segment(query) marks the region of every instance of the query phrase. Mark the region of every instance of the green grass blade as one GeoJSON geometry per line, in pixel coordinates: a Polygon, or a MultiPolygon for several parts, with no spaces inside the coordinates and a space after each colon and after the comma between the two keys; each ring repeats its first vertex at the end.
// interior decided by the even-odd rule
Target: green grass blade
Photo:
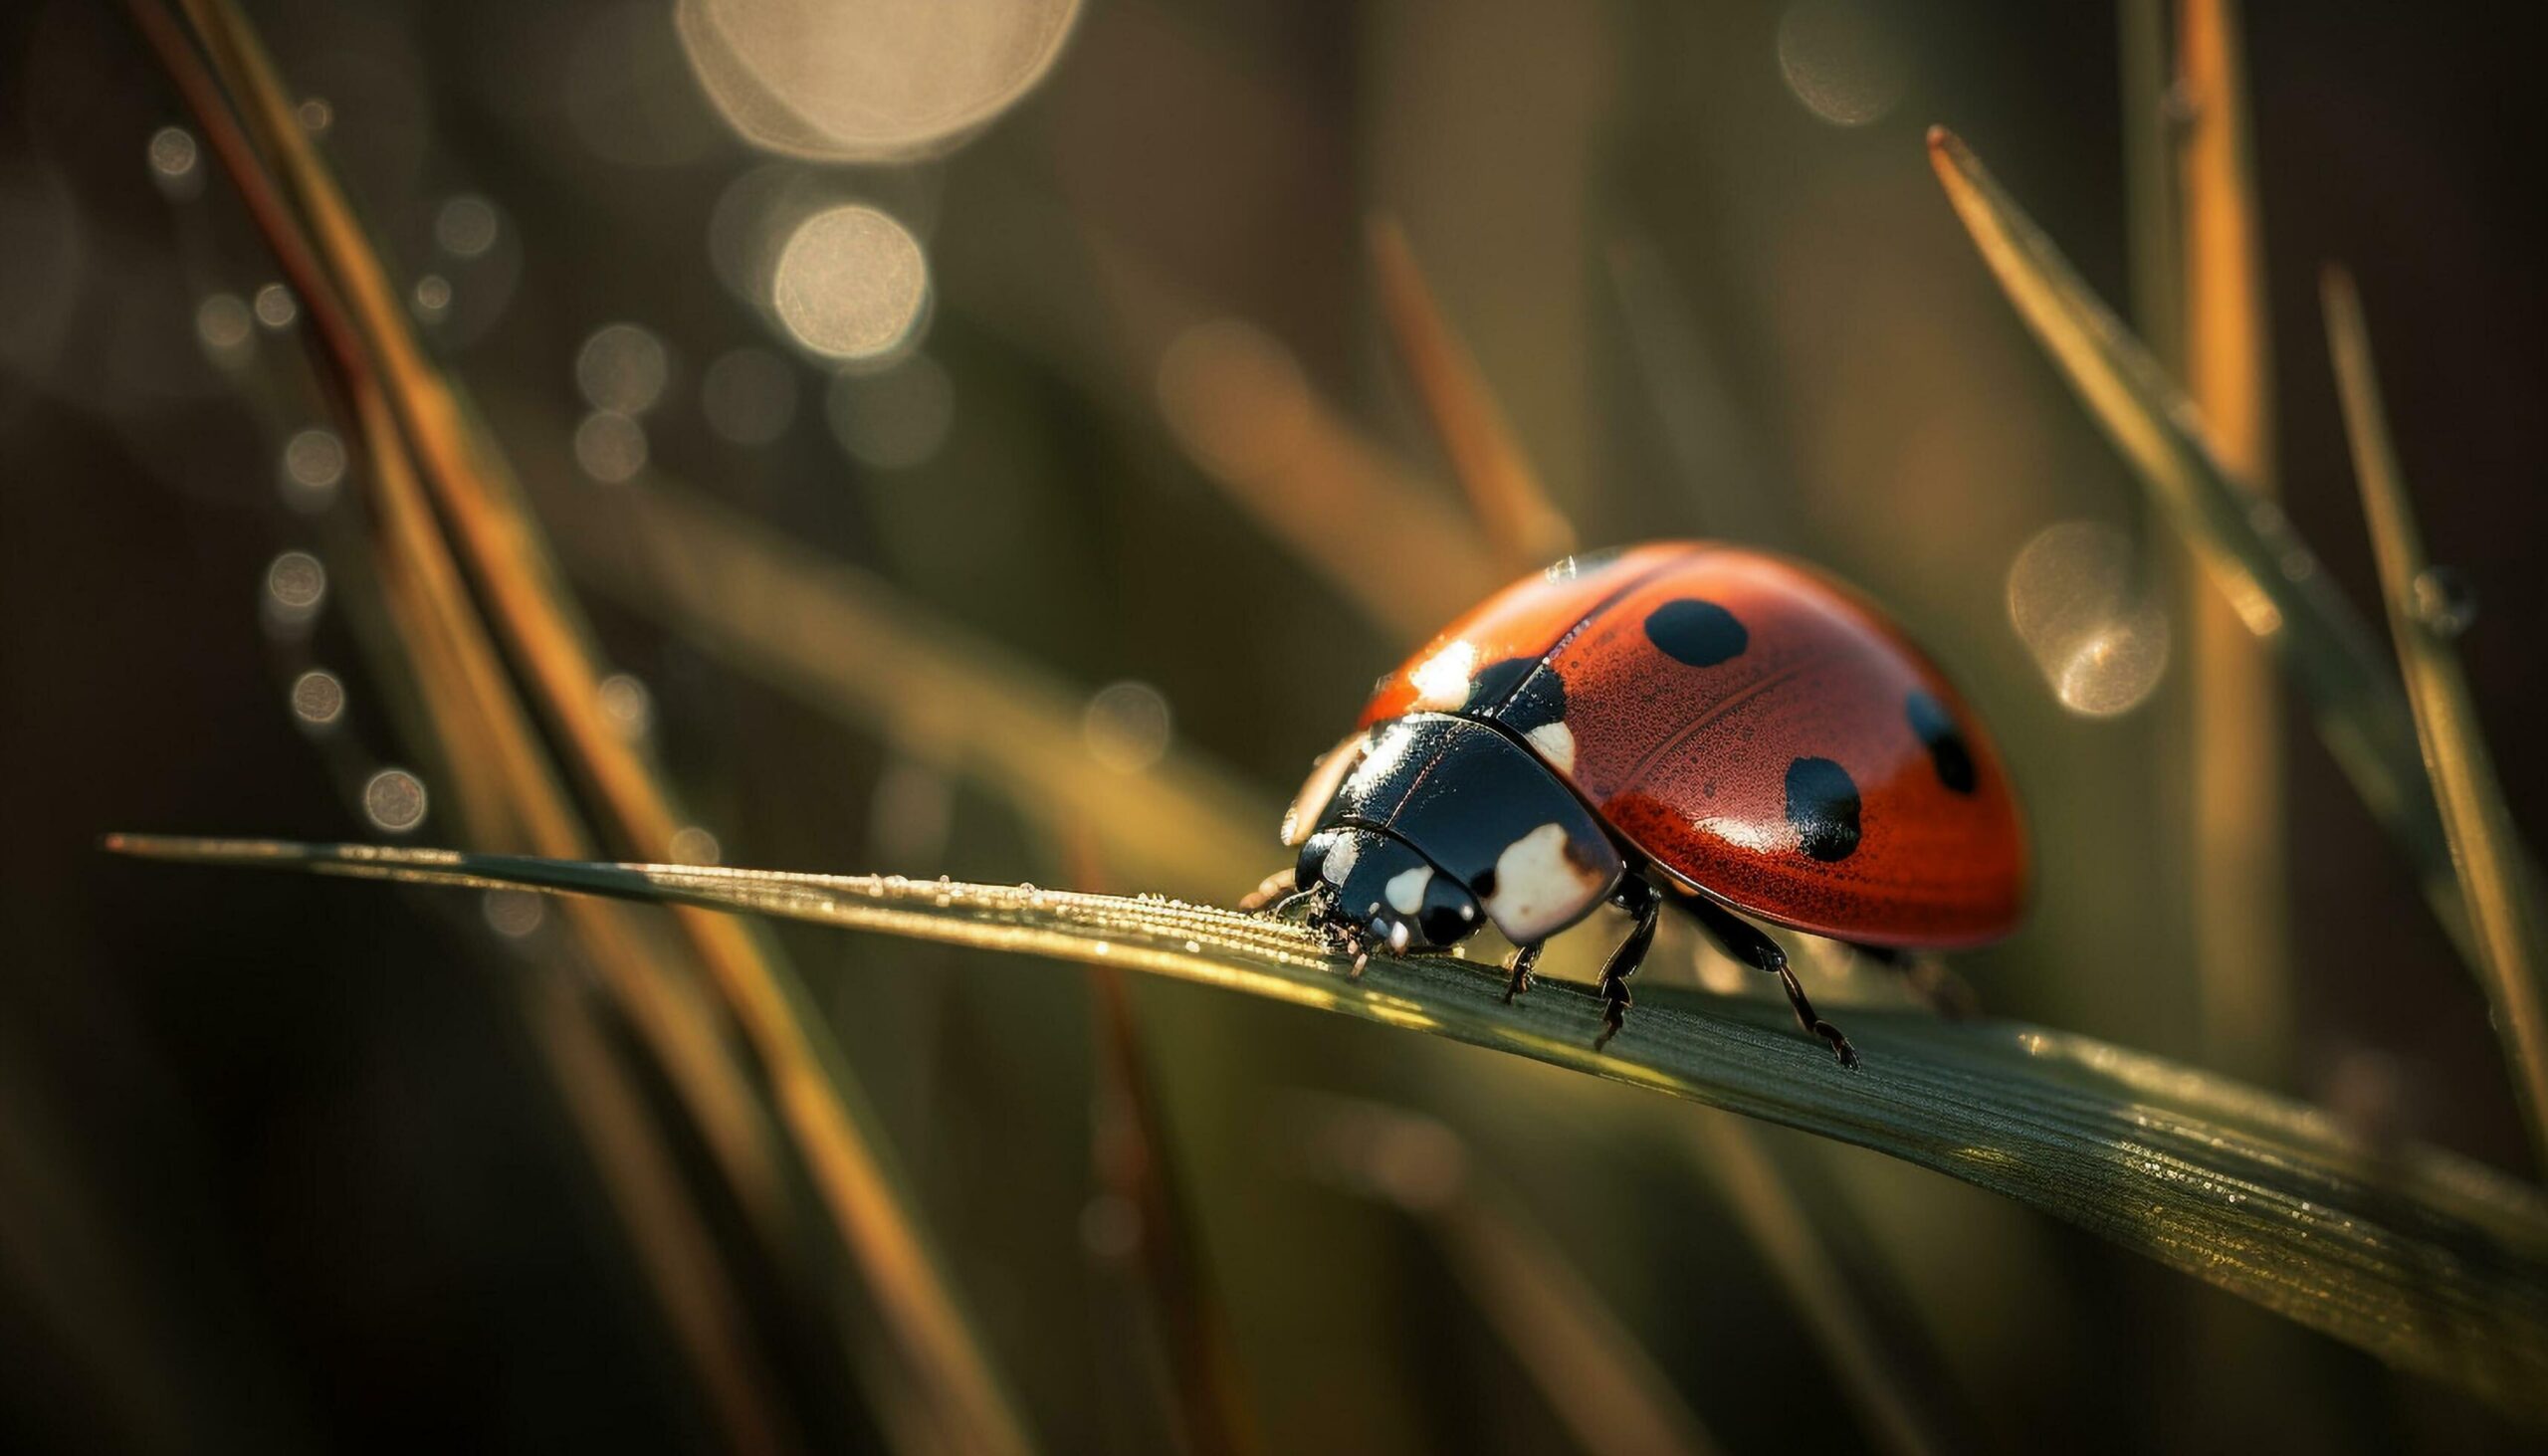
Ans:
{"type": "Polygon", "coordinates": [[[1956,136],[1934,127],[1928,138],[1932,160],[1953,205],[2017,311],[2251,632],[2268,643],[2312,707],[2318,731],[2368,807],[2409,859],[2431,909],[2464,952],[2472,944],[2442,825],[2423,772],[2411,711],[2370,632],[2276,506],[2228,469],[2204,432],[2197,409],[2154,357],[2085,286],[2061,254],[1956,136]]]}
{"type": "Polygon", "coordinates": [[[2390,435],[2360,301],[2349,275],[2330,269],[2323,281],[2324,307],[2349,439],[2377,558],[2389,617],[2424,752],[2471,917],[2483,983],[2543,1168],[2548,1168],[2548,997],[2543,994],[2542,972],[2548,971],[2548,927],[2542,926],[2524,852],[2508,813],[2459,658],[2446,635],[2427,623],[2415,599],[2429,562],[2390,435]]]}
{"type": "Polygon", "coordinates": [[[1590,992],[1552,982],[1514,1006],[1500,1000],[1501,972],[1450,957],[1376,961],[1358,982],[1319,935],[1287,923],[1179,903],[956,884],[653,865],[624,866],[348,845],[118,836],[108,848],[150,857],[297,869],[412,883],[524,887],[724,909],[983,948],[1127,967],[1466,1042],[1720,1107],[1885,1152],[2009,1196],[2379,1355],[2535,1418],[2548,1418],[2548,1199],[2508,1177],[2429,1147],[2366,1151],[2324,1115],[2221,1078],[2081,1037],[2007,1023],[1949,1023],[1919,1014],[1853,1010],[1849,1027],[1867,1065],[1844,1073],[1774,1004],[1658,989],[1644,993],[1626,1031],[1602,1054],[1591,1049],[1602,1008],[1590,992]]]}

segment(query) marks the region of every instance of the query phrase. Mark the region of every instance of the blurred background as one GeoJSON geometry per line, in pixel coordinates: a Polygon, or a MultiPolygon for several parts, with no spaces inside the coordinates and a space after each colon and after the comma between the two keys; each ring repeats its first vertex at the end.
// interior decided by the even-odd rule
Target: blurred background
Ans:
{"type": "MultiPolygon", "coordinates": [[[[2117,308],[2153,306],[2133,232],[2126,23],[2107,8],[1954,0],[884,3],[247,4],[429,350],[458,378],[545,522],[608,666],[598,707],[681,793],[680,859],[1233,899],[1278,865],[1277,808],[1382,670],[1504,576],[1388,344],[1367,226],[1390,217],[1584,543],[1714,533],[1806,556],[1885,601],[1969,692],[2025,792],[2040,874],[2030,928],[1957,963],[1990,1010],[2204,1064],[2513,1169],[2523,1143],[2481,1004],[2395,856],[2297,713],[2233,715],[2277,782],[2253,801],[2272,858],[2234,966],[2206,951],[2198,758],[2224,717],[2193,684],[2206,588],[1990,280],[1930,175],[1922,130],[1955,126],[2117,308]]],[[[463,844],[458,792],[379,651],[350,514],[366,468],[313,362],[308,315],[161,67],[119,8],[53,0],[0,16],[0,1439],[14,1449],[712,1447],[740,1442],[653,1294],[620,1188],[596,1169],[524,988],[573,956],[556,907],[107,861],[108,829],[463,844]]],[[[1062,966],[789,928],[776,935],[846,1056],[984,1346],[1048,1449],[1205,1450],[1145,1241],[1184,1240],[1246,1446],[1269,1451],[1563,1450],[1584,1437],[1535,1376],[1566,1355],[1513,1283],[1551,1272],[1721,1450],[1916,1447],[1834,1393],[1833,1352],[1763,1258],[1755,1194],[1792,1195],[1946,1448],[2477,1450],[2524,1440],[2475,1404],[1985,1193],[1877,1156],[1481,1052],[1180,985],[1109,986],[1062,966]],[[1126,1192],[1126,1158],[1164,1176],[1165,1206],[1126,1192]]],[[[2379,600],[2321,338],[2319,265],[2357,272],[2430,544],[2481,604],[2462,643],[2518,821],[2540,823],[2548,775],[2523,727],[2548,706],[2537,402],[2548,392],[2539,89],[2520,17],[2257,3],[2243,17],[2273,357],[2271,445],[2287,513],[2367,616],[2379,600]]],[[[736,1264],[728,1344],[782,1447],[911,1448],[855,1369],[874,1337],[840,1257],[736,1264]]],[[[1745,990],[1674,927],[1647,976],[1745,990]]],[[[711,1192],[694,1200],[721,1245],[748,1215],[711,1192]]],[[[676,1179],[713,1185],[696,1140],[672,1140],[676,1179]]],[[[1834,999],[1890,994],[1817,963],[1834,999]]]]}

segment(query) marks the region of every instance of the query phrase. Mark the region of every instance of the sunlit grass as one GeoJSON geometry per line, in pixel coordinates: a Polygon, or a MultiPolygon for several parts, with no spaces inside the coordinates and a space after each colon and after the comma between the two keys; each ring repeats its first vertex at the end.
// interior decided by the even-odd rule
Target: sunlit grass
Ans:
{"type": "Polygon", "coordinates": [[[2408,859],[2432,912],[2463,949],[2470,943],[2449,852],[2427,785],[2406,699],[2365,626],[2281,512],[2224,464],[2194,404],[2149,352],[2084,285],[2064,258],[1960,140],[1940,127],[1930,132],[1931,159],[1951,201],[2011,300],[2169,520],[2190,545],[2250,632],[2266,642],[2312,707],[2315,727],[2364,802],[2408,859]]]}
{"type": "Polygon", "coordinates": [[[2376,553],[2390,622],[2429,770],[2472,920],[2481,981],[2497,1021],[2541,1168],[2548,1170],[2548,936],[2523,851],[2509,814],[2452,637],[2466,623],[2441,615],[2420,598],[2432,582],[2430,566],[2387,422],[2360,300],[2349,275],[2330,269],[2322,284],[2327,325],[2355,467],[2376,553]]]}
{"type": "MultiPolygon", "coordinates": [[[[393,602],[404,570],[426,575],[399,627],[426,682],[453,686],[434,718],[455,762],[511,768],[480,797],[479,825],[521,828],[531,845],[580,844],[586,818],[611,842],[641,854],[668,854],[688,822],[636,742],[607,720],[590,633],[494,444],[417,336],[408,307],[298,115],[297,104],[243,16],[225,0],[183,0],[223,94],[202,78],[192,48],[154,4],[135,6],[167,67],[185,82],[200,118],[228,141],[223,155],[315,314],[347,394],[396,548],[382,564],[393,602]],[[559,768],[548,768],[537,734],[559,741],[559,768]]],[[[787,1131],[944,1434],[985,1451],[1025,1451],[1030,1439],[949,1284],[850,1068],[773,946],[729,918],[676,913],[691,971],[715,989],[769,1080],[771,1116],[787,1131]]],[[[681,1047],[713,1045],[717,1021],[692,1009],[646,1011],[669,977],[658,967],[653,976],[630,970],[628,995],[682,1076],[681,1047]]],[[[743,1380],[714,1373],[730,1351],[696,1339],[713,1389],[740,1391],[743,1380]]],[[[645,965],[644,951],[624,938],[601,948],[604,967],[645,965]]],[[[730,1422],[766,1429],[735,1396],[730,1422]]],[[[774,1234],[778,1213],[761,1194],[762,1218],[774,1234]]],[[[749,1197],[757,1180],[741,1168],[737,1186],[749,1197]]]]}
{"type": "Polygon", "coordinates": [[[1946,1023],[1926,1015],[1854,1010],[1850,1025],[1866,1067],[1844,1073],[1775,1005],[1665,990],[1642,993],[1628,1030],[1595,1052],[1602,1003],[1589,991],[1554,983],[1507,1004],[1499,971],[1455,958],[1377,959],[1359,980],[1325,937],[1298,925],[1156,898],[1129,899],[966,884],[659,865],[605,865],[367,846],[126,836],[109,847],[139,855],[478,888],[504,885],[722,909],[1053,959],[1114,965],[1464,1042],[1715,1106],[1885,1152],[2017,1200],[2374,1353],[2519,1411],[2548,1412],[2548,1204],[2537,1191],[2436,1148],[2368,1148],[2325,1115],[2203,1072],[2085,1038],[2009,1023],[1946,1023]]]}

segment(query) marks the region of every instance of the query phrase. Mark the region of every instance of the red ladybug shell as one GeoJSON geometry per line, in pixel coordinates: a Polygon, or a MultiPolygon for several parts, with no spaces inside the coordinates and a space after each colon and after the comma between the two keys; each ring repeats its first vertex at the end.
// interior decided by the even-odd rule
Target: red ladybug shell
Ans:
{"type": "Polygon", "coordinates": [[[1879,611],[1850,589],[1795,561],[1707,542],[1665,542],[1564,561],[1489,598],[1380,684],[1362,718],[1366,726],[1426,710],[1490,719],[1515,731],[1599,812],[1616,834],[1673,879],[1749,915],[1805,932],[1884,946],[1948,947],[1994,940],[2016,928],[2024,902],[2027,852],[2014,797],[1990,738],[1943,676],[1879,611]]]}

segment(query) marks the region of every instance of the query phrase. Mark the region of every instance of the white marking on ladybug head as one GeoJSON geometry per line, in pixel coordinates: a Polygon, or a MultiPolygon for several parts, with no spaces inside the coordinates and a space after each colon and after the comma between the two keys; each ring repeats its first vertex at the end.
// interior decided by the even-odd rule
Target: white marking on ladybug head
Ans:
{"type": "Polygon", "coordinates": [[[1465,641],[1453,641],[1436,652],[1409,674],[1409,683],[1416,691],[1415,708],[1443,712],[1454,711],[1466,702],[1477,660],[1477,647],[1465,641]]]}
{"type": "Polygon", "coordinates": [[[1484,898],[1485,909],[1500,931],[1516,943],[1533,943],[1580,920],[1607,887],[1600,875],[1579,864],[1569,853],[1568,834],[1562,825],[1552,822],[1537,827],[1508,845],[1496,862],[1494,894],[1484,898]]]}
{"type": "Polygon", "coordinates": [[[1422,909],[1425,893],[1435,871],[1428,865],[1418,865],[1396,875],[1386,882],[1383,889],[1386,902],[1401,915],[1414,916],[1422,909]]]}
{"type": "Polygon", "coordinates": [[[1342,887],[1358,861],[1361,848],[1361,835],[1349,833],[1339,835],[1321,863],[1320,878],[1330,885],[1342,887]]]}
{"type": "Polygon", "coordinates": [[[1411,933],[1408,923],[1402,920],[1392,920],[1387,925],[1385,936],[1386,942],[1392,954],[1402,954],[1409,942],[1411,933]]]}
{"type": "Polygon", "coordinates": [[[1562,720],[1531,728],[1526,735],[1529,742],[1546,761],[1562,773],[1572,774],[1576,759],[1576,739],[1570,728],[1562,720]]]}

